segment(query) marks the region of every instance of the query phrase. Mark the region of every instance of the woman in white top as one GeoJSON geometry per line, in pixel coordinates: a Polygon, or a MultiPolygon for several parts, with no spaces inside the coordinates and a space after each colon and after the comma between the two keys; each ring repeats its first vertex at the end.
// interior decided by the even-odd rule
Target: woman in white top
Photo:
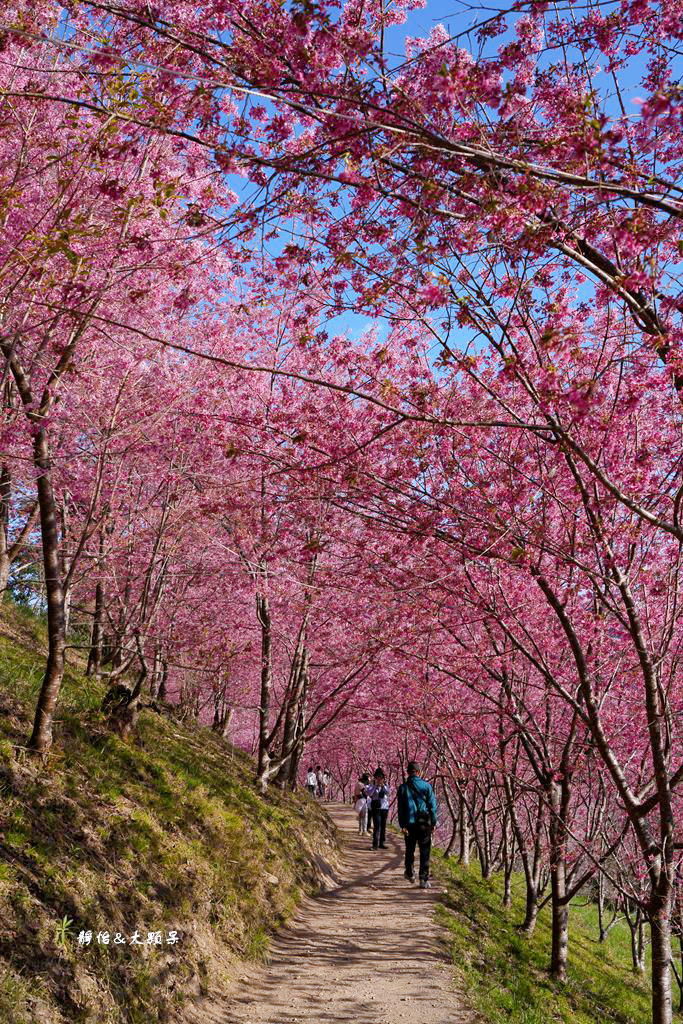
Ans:
{"type": "Polygon", "coordinates": [[[354,789],[354,807],[358,816],[359,835],[368,835],[368,804],[366,787],[369,782],[369,776],[365,772],[359,779],[354,789]]]}
{"type": "Polygon", "coordinates": [[[317,783],[317,777],[315,771],[312,766],[310,766],[307,773],[306,778],[306,786],[307,790],[311,793],[314,797],[316,793],[317,783]]]}

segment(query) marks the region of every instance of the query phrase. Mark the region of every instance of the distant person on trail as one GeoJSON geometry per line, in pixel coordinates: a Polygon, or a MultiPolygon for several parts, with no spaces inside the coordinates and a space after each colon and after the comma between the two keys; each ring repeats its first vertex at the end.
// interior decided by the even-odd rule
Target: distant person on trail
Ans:
{"type": "Polygon", "coordinates": [[[332,798],[331,790],[332,784],[332,777],[328,769],[325,769],[323,773],[323,780],[324,800],[328,803],[332,798]]]}
{"type": "Polygon", "coordinates": [[[368,835],[368,810],[367,787],[369,784],[369,775],[365,773],[360,777],[355,786],[353,795],[354,803],[354,808],[358,816],[359,830],[359,835],[368,835]]]}
{"type": "Polygon", "coordinates": [[[405,876],[408,881],[414,882],[414,857],[416,843],[419,847],[420,860],[419,869],[419,880],[420,888],[427,888],[429,884],[429,866],[432,832],[437,822],[437,808],[435,796],[431,785],[419,776],[418,765],[413,760],[407,764],[407,778],[397,791],[398,819],[405,841],[405,876]]]}
{"type": "Polygon", "coordinates": [[[317,782],[317,796],[322,799],[324,794],[324,787],[323,772],[321,766],[317,765],[315,770],[317,782]]]}
{"type": "Polygon", "coordinates": [[[315,796],[317,787],[317,777],[315,772],[312,766],[309,767],[306,777],[306,787],[309,792],[312,796],[315,796]]]}
{"type": "Polygon", "coordinates": [[[374,773],[373,783],[367,789],[373,828],[372,849],[387,848],[385,842],[386,824],[389,808],[389,788],[386,782],[383,770],[379,766],[374,773]]]}

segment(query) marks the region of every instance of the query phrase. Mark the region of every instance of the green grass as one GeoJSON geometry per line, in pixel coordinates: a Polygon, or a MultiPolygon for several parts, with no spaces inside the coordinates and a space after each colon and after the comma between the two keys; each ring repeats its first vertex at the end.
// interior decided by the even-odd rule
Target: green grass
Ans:
{"type": "Polygon", "coordinates": [[[513,877],[513,903],[507,911],[502,908],[502,879],[497,875],[489,881],[482,880],[476,865],[466,869],[436,853],[435,870],[448,891],[436,913],[449,932],[451,955],[459,978],[471,1002],[488,1024],[612,1024],[643,1024],[651,1018],[651,998],[648,980],[632,974],[629,932],[624,922],[617,923],[604,943],[598,943],[597,908],[580,897],[570,909],[569,972],[566,984],[553,982],[548,976],[551,941],[550,906],[540,912],[535,932],[530,940],[521,935],[517,927],[524,917],[524,884],[522,875],[513,877]]]}
{"type": "Polygon", "coordinates": [[[59,704],[54,746],[45,764],[24,750],[44,665],[45,625],[31,614],[6,605],[0,609],[0,967],[0,1024],[39,1020],[57,1024],[131,1024],[172,1021],[182,1005],[217,988],[238,971],[236,957],[266,960],[271,931],[290,916],[301,893],[316,889],[319,883],[312,855],[333,849],[337,839],[324,811],[305,797],[269,791],[265,799],[254,789],[252,761],[202,726],[146,711],[132,740],[126,744],[110,733],[99,709],[104,689],[85,678],[73,653],[59,704]],[[137,928],[140,932],[178,930],[182,942],[153,951],[101,945],[78,946],[79,931],[131,934],[137,928]],[[278,876],[278,885],[268,884],[267,874],[278,876]]]}

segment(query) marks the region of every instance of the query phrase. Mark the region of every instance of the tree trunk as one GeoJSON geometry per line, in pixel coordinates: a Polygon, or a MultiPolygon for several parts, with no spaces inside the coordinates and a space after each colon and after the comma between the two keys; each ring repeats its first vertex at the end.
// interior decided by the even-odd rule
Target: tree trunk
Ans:
{"type": "Polygon", "coordinates": [[[11,565],[11,558],[9,550],[9,519],[11,488],[11,476],[7,467],[3,466],[0,472],[0,600],[8,584],[11,565]]]}
{"type": "Polygon", "coordinates": [[[296,789],[299,766],[305,749],[305,728],[307,707],[308,687],[308,673],[304,679],[304,686],[300,706],[300,713],[296,728],[296,744],[290,761],[289,774],[289,788],[293,791],[296,789]]]}
{"type": "Polygon", "coordinates": [[[169,667],[167,661],[162,659],[162,667],[161,678],[157,694],[158,700],[165,703],[167,699],[167,685],[168,671],[169,667]]]}
{"type": "Polygon", "coordinates": [[[649,916],[651,935],[652,963],[652,1024],[672,1024],[672,1014],[671,960],[672,956],[671,929],[671,892],[667,881],[662,881],[656,894],[649,916]]]}
{"type": "Polygon", "coordinates": [[[538,914],[538,902],[541,889],[541,876],[542,856],[541,835],[545,818],[546,806],[543,794],[539,795],[536,812],[533,849],[529,848],[526,835],[520,826],[515,805],[515,796],[509,779],[504,777],[504,786],[513,835],[523,866],[526,889],[526,906],[525,917],[520,929],[527,936],[531,936],[535,928],[538,914]]]}
{"type": "Polygon", "coordinates": [[[442,778],[442,787],[444,796],[452,821],[452,827],[450,839],[444,851],[444,857],[449,858],[458,834],[459,825],[458,816],[450,794],[446,780],[442,778]]]}
{"type": "Polygon", "coordinates": [[[511,880],[514,864],[515,844],[514,833],[511,828],[509,820],[506,818],[504,825],[503,848],[504,882],[503,907],[507,910],[511,905],[512,901],[511,892],[511,880]]]}
{"type": "Polygon", "coordinates": [[[463,795],[460,795],[459,804],[460,834],[459,858],[459,863],[465,866],[469,866],[470,860],[470,829],[468,809],[463,795]]]}
{"type": "Polygon", "coordinates": [[[630,941],[633,973],[640,974],[644,973],[645,965],[644,955],[645,949],[644,924],[644,918],[641,907],[636,908],[635,917],[632,913],[628,898],[624,897],[623,904],[624,915],[630,934],[630,941]]]}
{"type": "Polygon", "coordinates": [[[149,686],[150,691],[150,695],[154,700],[157,696],[160,684],[161,666],[160,650],[158,642],[157,644],[156,642],[154,650],[153,660],[149,686]]]}
{"type": "Polygon", "coordinates": [[[645,922],[642,913],[639,915],[638,926],[637,955],[637,973],[643,974],[645,971],[645,951],[646,947],[645,930],[645,922]]]}
{"type": "Polygon", "coordinates": [[[643,966],[641,962],[640,954],[638,946],[638,927],[633,927],[630,931],[631,944],[632,966],[633,973],[639,974],[643,974],[643,966]]]}
{"type": "Polygon", "coordinates": [[[45,430],[42,426],[34,438],[34,459],[38,472],[37,486],[38,492],[45,582],[47,599],[48,655],[46,669],[37,704],[33,730],[28,744],[31,749],[44,754],[48,752],[52,743],[52,723],[64,672],[65,641],[64,597],[60,569],[60,548],[57,524],[57,512],[50,474],[51,466],[48,441],[45,430]]]}
{"type": "Polygon", "coordinates": [[[91,636],[91,642],[86,671],[86,675],[99,680],[101,674],[103,635],[102,627],[103,615],[103,588],[101,582],[97,582],[95,593],[95,604],[91,636]]]}
{"type": "Polygon", "coordinates": [[[478,845],[480,858],[482,877],[485,880],[490,880],[493,869],[491,854],[491,846],[489,829],[488,792],[483,795],[481,814],[482,840],[478,845]]]}
{"type": "Polygon", "coordinates": [[[526,908],[525,917],[522,926],[523,933],[528,936],[532,935],[536,925],[538,910],[538,890],[527,878],[526,895],[526,908]]]}
{"type": "Polygon", "coordinates": [[[271,619],[268,596],[264,594],[258,594],[256,599],[257,605],[257,616],[261,626],[262,649],[261,654],[261,680],[259,714],[259,735],[257,781],[263,793],[266,789],[268,781],[268,770],[270,763],[268,748],[270,707],[272,691],[272,650],[271,619]]]}
{"type": "Polygon", "coordinates": [[[229,708],[224,712],[220,735],[224,739],[228,739],[229,733],[229,729],[233,714],[233,708],[229,708]]]}
{"type": "Polygon", "coordinates": [[[552,977],[558,980],[565,981],[567,972],[569,908],[565,899],[566,895],[566,867],[563,861],[556,861],[551,871],[552,903],[552,939],[551,972],[552,977]]]}
{"type": "Polygon", "coordinates": [[[296,749],[297,741],[298,724],[300,720],[302,698],[307,669],[307,653],[304,645],[305,639],[300,632],[290,674],[290,683],[283,731],[282,746],[281,750],[283,761],[277,773],[276,782],[283,790],[291,779],[290,765],[296,749]]]}
{"type": "Polygon", "coordinates": [[[550,787],[550,798],[552,813],[549,830],[550,842],[551,895],[552,913],[552,933],[551,976],[557,980],[565,981],[567,974],[569,908],[566,896],[566,832],[563,812],[568,801],[557,783],[553,782],[550,787]]]}
{"type": "Polygon", "coordinates": [[[601,871],[599,871],[597,881],[597,902],[598,916],[599,942],[602,943],[606,940],[608,932],[604,924],[604,877],[601,871]]]}
{"type": "Polygon", "coordinates": [[[68,509],[65,497],[62,502],[61,513],[61,567],[60,571],[62,581],[66,581],[63,586],[64,626],[65,634],[68,633],[70,624],[72,596],[72,587],[68,581],[70,564],[68,545],[68,509]]]}

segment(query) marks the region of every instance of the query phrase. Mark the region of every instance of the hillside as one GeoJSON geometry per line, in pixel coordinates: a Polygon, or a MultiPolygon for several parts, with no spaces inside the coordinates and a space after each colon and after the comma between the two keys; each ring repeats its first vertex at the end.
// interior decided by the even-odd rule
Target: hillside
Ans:
{"type": "Polygon", "coordinates": [[[302,893],[320,887],[319,857],[334,855],[337,834],[322,810],[305,797],[271,791],[263,799],[253,787],[250,759],[202,726],[145,710],[133,741],[124,743],[109,733],[99,707],[104,690],[85,677],[77,657],[71,652],[53,750],[46,765],[23,750],[30,727],[32,707],[43,671],[44,625],[31,614],[6,603],[0,615],[0,921],[0,1022],[10,1024],[134,1024],[183,1021],[196,1000],[226,988],[239,972],[240,958],[266,958],[271,932],[289,917],[302,893]],[[142,945],[129,943],[137,929],[142,945]],[[117,931],[127,942],[113,944],[117,931]]]}
{"type": "Polygon", "coordinates": [[[524,919],[525,903],[524,879],[520,872],[512,875],[511,907],[502,910],[503,880],[500,873],[484,881],[476,863],[467,868],[437,853],[434,868],[444,890],[436,918],[447,929],[449,950],[459,984],[485,1024],[642,1024],[650,1015],[651,991],[648,974],[634,975],[631,965],[629,932],[622,918],[617,920],[603,943],[598,942],[597,907],[584,890],[572,901],[568,980],[563,985],[547,976],[551,930],[550,905],[542,907],[532,939],[521,935],[518,925],[524,919]]]}

